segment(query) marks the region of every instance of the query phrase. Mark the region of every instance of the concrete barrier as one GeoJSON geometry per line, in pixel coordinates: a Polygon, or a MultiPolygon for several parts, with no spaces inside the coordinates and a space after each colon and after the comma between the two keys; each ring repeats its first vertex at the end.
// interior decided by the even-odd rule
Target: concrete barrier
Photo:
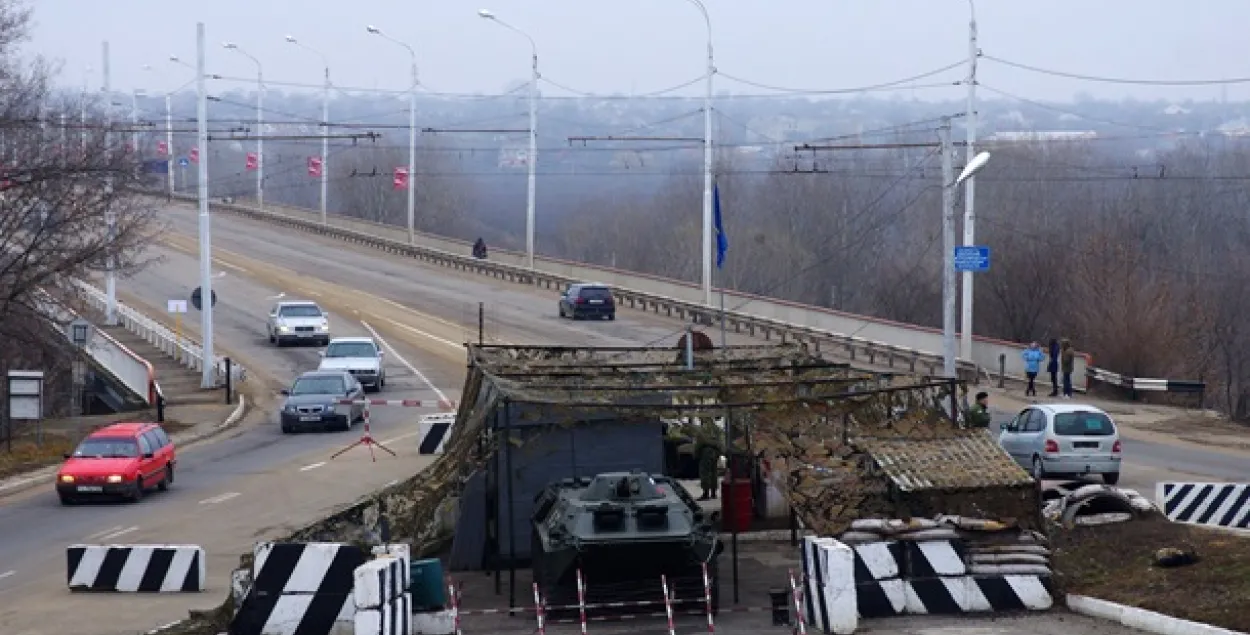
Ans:
{"type": "MultiPolygon", "coordinates": [[[[524,266],[524,254],[492,249],[490,261],[471,258],[469,242],[419,233],[410,245],[404,228],[332,215],[328,225],[322,225],[316,212],[293,207],[269,205],[265,211],[238,203],[212,203],[213,209],[340,239],[351,243],[417,258],[436,265],[545,289],[560,289],[573,282],[595,281],[609,285],[625,307],[656,312],[681,319],[710,321],[717,313],[717,308],[704,305],[700,286],[678,280],[538,256],[533,271],[524,266]]],[[[726,327],[738,333],[803,343],[851,358],[935,376],[942,370],[940,330],[727,290],[726,305],[740,309],[726,311],[726,327]]],[[[1008,378],[1024,379],[1023,344],[975,336],[971,360],[959,360],[960,375],[973,380],[982,372],[997,372],[1002,360],[1008,378]]],[[[1089,355],[1079,353],[1073,375],[1074,387],[1084,391],[1089,355]]],[[[175,200],[192,203],[195,197],[176,195],[175,200]]]]}
{"type": "Polygon", "coordinates": [[[72,545],[67,548],[67,580],[70,591],[127,592],[131,593],[196,592],[204,590],[206,577],[206,563],[203,547],[190,545],[81,545],[72,545]]]}

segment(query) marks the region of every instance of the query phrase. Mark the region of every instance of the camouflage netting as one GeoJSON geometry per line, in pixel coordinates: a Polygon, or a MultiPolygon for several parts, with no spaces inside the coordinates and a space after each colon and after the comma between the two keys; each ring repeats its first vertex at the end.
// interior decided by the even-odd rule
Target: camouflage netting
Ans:
{"type": "MultiPolygon", "coordinates": [[[[440,458],[409,479],[367,497],[284,538],[291,541],[338,541],[372,545],[385,541],[411,543],[414,557],[428,556],[447,544],[454,530],[458,500],[464,481],[493,455],[498,436],[489,433],[496,413],[507,402],[528,405],[523,414],[541,411],[542,421],[564,426],[603,416],[676,420],[725,417],[738,433],[734,450],[763,457],[788,476],[778,485],[806,526],[822,535],[839,535],[855,518],[929,516],[941,513],[993,518],[1031,518],[1040,507],[1030,480],[983,431],[965,431],[950,423],[951,384],[866,371],[809,354],[804,346],[746,346],[694,352],[694,369],[685,368],[684,352],[670,348],[585,348],[518,346],[469,346],[470,363],[455,424],[440,458]]],[[[232,615],[230,600],[219,610],[199,616],[210,634],[232,615]]],[[[201,633],[190,625],[179,633],[201,633]]]]}

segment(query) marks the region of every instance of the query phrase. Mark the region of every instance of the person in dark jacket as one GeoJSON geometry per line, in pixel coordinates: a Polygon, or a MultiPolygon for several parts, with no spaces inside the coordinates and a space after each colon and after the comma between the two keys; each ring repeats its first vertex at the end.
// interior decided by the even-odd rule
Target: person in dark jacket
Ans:
{"type": "Polygon", "coordinates": [[[1050,376],[1052,384],[1052,390],[1049,397],[1057,397],[1059,393],[1058,373],[1059,369],[1060,345],[1057,339],[1052,338],[1049,342],[1048,349],[1049,360],[1047,366],[1047,371],[1050,376]]]}
{"type": "Polygon", "coordinates": [[[486,245],[483,239],[479,237],[474,244],[472,250],[474,258],[485,259],[487,256],[487,250],[486,245]]]}
{"type": "Polygon", "coordinates": [[[1069,339],[1063,338],[1060,344],[1060,367],[1063,377],[1063,398],[1068,399],[1072,398],[1073,391],[1071,377],[1074,370],[1075,355],[1075,351],[1069,339]]]}

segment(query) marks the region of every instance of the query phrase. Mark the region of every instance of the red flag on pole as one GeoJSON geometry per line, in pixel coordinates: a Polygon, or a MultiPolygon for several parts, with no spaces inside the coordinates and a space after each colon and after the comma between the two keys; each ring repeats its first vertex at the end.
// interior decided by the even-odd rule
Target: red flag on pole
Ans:
{"type": "Polygon", "coordinates": [[[323,164],[322,157],[312,156],[307,159],[307,168],[309,176],[314,177],[321,177],[323,164]]]}
{"type": "Polygon", "coordinates": [[[199,163],[199,151],[197,147],[194,147],[190,149],[188,157],[191,163],[199,163]]]}
{"type": "Polygon", "coordinates": [[[246,154],[246,170],[254,170],[258,169],[258,158],[256,154],[250,152],[246,154]]]}
{"type": "Polygon", "coordinates": [[[409,175],[407,167],[396,167],[394,171],[393,183],[394,189],[399,190],[408,188],[409,175]]]}
{"type": "Polygon", "coordinates": [[[166,141],[158,141],[157,145],[157,149],[158,155],[163,156],[168,156],[169,149],[166,141]]]}

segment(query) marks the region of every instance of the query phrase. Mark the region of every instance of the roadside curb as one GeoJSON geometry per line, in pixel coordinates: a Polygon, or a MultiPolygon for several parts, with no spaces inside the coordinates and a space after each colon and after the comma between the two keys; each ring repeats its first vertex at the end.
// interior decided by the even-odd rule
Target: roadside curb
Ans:
{"type": "Polygon", "coordinates": [[[1073,612],[1087,616],[1113,622],[1126,627],[1159,635],[1246,635],[1241,632],[1174,617],[1160,613],[1086,596],[1068,594],[1065,599],[1067,607],[1073,612]]]}
{"type": "MultiPolygon", "coordinates": [[[[59,467],[55,465],[37,469],[20,476],[8,482],[0,482],[0,497],[16,494],[44,483],[54,475],[59,467]]],[[[179,439],[177,433],[171,435],[179,445],[190,445],[222,433],[236,426],[242,419],[247,410],[246,397],[242,394],[238,394],[239,403],[225,421],[215,425],[203,432],[184,439],[179,439]]]]}

